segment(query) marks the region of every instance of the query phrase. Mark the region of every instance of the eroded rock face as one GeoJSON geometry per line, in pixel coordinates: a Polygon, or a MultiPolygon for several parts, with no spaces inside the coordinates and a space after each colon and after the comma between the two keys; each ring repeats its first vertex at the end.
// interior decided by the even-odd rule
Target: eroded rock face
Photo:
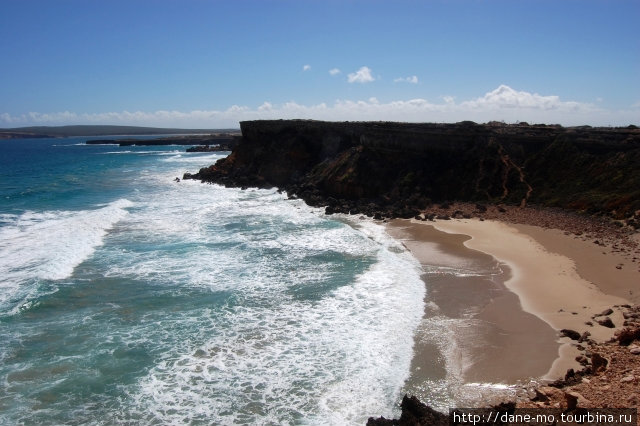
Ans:
{"type": "Polygon", "coordinates": [[[640,131],[634,128],[564,128],[557,126],[478,125],[471,122],[452,124],[420,124],[373,122],[325,122],[301,120],[242,121],[242,139],[231,155],[191,176],[196,179],[232,186],[278,187],[316,206],[330,206],[329,212],[361,213],[383,217],[413,217],[430,203],[457,200],[524,205],[530,203],[606,213],[618,218],[632,217],[640,207],[640,131]]]}

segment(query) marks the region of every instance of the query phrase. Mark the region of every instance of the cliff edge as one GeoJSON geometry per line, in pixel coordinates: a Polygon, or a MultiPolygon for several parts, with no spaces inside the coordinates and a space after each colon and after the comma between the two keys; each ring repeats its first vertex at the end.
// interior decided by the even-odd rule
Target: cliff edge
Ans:
{"type": "Polygon", "coordinates": [[[236,187],[277,187],[315,206],[327,206],[327,212],[361,213],[379,217],[411,217],[431,203],[453,200],[521,205],[533,204],[609,215],[616,219],[627,219],[630,225],[640,225],[634,213],[640,210],[640,129],[634,126],[623,128],[564,127],[543,125],[462,122],[454,124],[419,124],[384,122],[328,122],[305,120],[263,120],[241,122],[242,139],[229,156],[193,175],[188,173],[184,177],[236,187]]]}

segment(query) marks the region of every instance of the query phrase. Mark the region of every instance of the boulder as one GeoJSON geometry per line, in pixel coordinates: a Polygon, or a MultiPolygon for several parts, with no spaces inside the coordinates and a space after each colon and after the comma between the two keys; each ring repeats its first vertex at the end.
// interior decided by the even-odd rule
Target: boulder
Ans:
{"type": "Polygon", "coordinates": [[[595,352],[591,354],[591,358],[592,370],[595,373],[605,371],[608,364],[608,360],[599,354],[595,352]]]}
{"type": "Polygon", "coordinates": [[[550,399],[558,398],[562,395],[562,391],[559,389],[554,387],[548,386],[541,386],[535,390],[537,396],[538,392],[541,396],[541,401],[543,401],[545,397],[547,400],[550,399]]]}
{"type": "Polygon", "coordinates": [[[588,331],[585,331],[580,337],[578,340],[579,343],[581,343],[588,340],[588,337],[592,334],[588,331]]]}
{"type": "Polygon", "coordinates": [[[617,340],[621,346],[627,346],[631,344],[635,340],[640,340],[640,327],[633,328],[629,327],[625,328],[618,333],[617,334],[617,340]]]}
{"type": "Polygon", "coordinates": [[[575,370],[572,368],[571,368],[567,370],[565,374],[564,380],[567,381],[572,378],[575,377],[575,370]]]}
{"type": "Polygon", "coordinates": [[[605,317],[604,319],[598,320],[596,322],[602,326],[610,328],[615,328],[615,324],[612,321],[610,317],[605,317]]]}
{"type": "Polygon", "coordinates": [[[610,308],[605,310],[599,314],[598,314],[594,316],[607,316],[612,314],[613,312],[614,311],[610,308]]]}
{"type": "Polygon", "coordinates": [[[481,213],[485,213],[487,211],[487,207],[485,205],[481,204],[477,203],[479,204],[475,204],[475,207],[477,211],[481,213]]]}
{"type": "Polygon", "coordinates": [[[573,340],[579,340],[581,337],[580,333],[574,330],[568,329],[561,329],[559,334],[563,337],[568,337],[573,340]]]}
{"type": "Polygon", "coordinates": [[[571,411],[579,407],[585,408],[591,402],[579,393],[574,391],[565,391],[564,396],[568,411],[571,411]]]}
{"type": "Polygon", "coordinates": [[[584,355],[580,355],[575,358],[575,359],[577,362],[584,366],[588,364],[588,360],[584,355]]]}

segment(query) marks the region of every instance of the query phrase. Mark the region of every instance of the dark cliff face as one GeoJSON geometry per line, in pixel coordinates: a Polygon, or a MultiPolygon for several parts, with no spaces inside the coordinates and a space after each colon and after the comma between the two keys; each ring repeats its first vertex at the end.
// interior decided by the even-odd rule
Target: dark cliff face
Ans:
{"type": "Polygon", "coordinates": [[[451,124],[417,124],[374,122],[328,122],[293,120],[251,121],[241,123],[243,138],[231,155],[191,177],[232,186],[278,187],[303,198],[312,205],[328,205],[330,211],[377,213],[383,216],[407,216],[430,203],[448,200],[502,202],[523,205],[529,203],[611,214],[617,218],[627,217],[640,208],[640,130],[632,126],[628,128],[563,128],[559,126],[490,124],[480,125],[470,122],[451,124]]]}

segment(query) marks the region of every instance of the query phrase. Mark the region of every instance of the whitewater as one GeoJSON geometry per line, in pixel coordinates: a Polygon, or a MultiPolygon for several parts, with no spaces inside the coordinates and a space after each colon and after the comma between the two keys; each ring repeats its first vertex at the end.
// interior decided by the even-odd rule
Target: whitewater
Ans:
{"type": "Polygon", "coordinates": [[[0,167],[0,424],[332,424],[339,425],[364,424],[371,415],[396,416],[413,357],[414,335],[423,317],[425,293],[421,266],[402,244],[388,236],[383,225],[365,218],[328,215],[276,190],[236,189],[173,179],[215,162],[226,153],[185,153],[182,147],[125,147],[85,145],[82,138],[3,141],[0,167]]]}

